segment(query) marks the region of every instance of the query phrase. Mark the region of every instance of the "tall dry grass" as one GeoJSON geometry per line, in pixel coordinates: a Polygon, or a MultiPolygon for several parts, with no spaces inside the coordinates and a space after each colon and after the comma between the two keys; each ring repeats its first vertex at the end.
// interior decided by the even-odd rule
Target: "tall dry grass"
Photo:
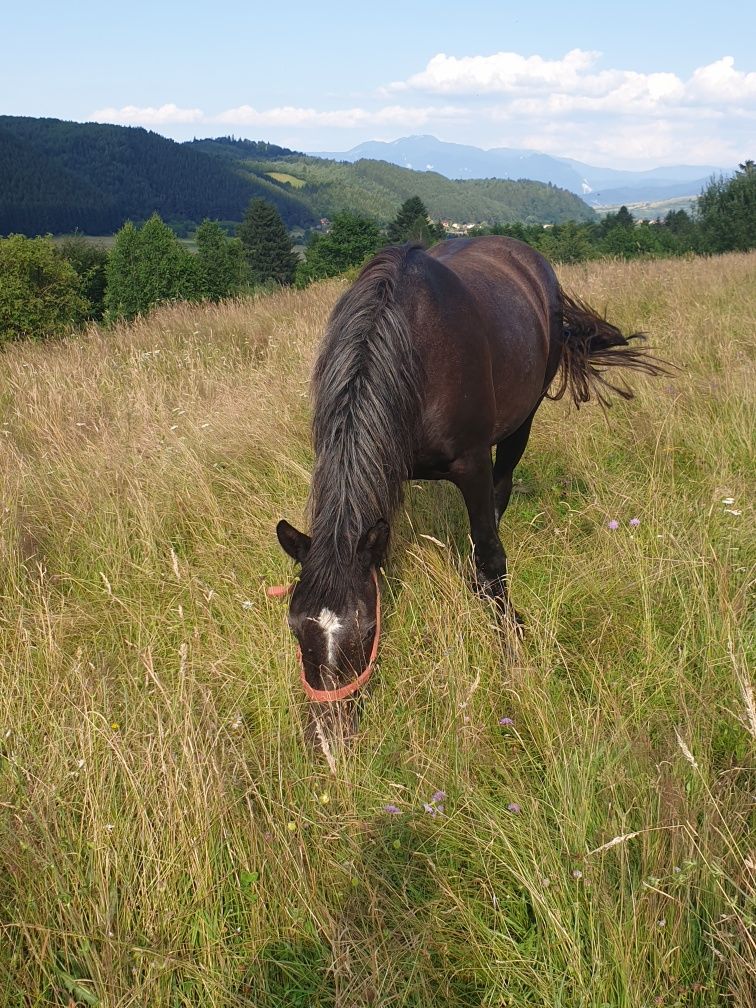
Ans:
{"type": "Polygon", "coordinates": [[[383,586],[387,617],[377,683],[365,705],[360,740],[334,774],[311,758],[301,740],[302,699],[282,606],[265,598],[264,586],[291,576],[272,531],[279,516],[301,522],[310,471],[307,383],[313,348],[341,284],[204,308],[174,306],[114,332],[90,331],[61,345],[13,347],[0,358],[2,505],[0,659],[0,1003],[10,1006],[454,1006],[748,1006],[754,1004],[753,832],[749,832],[756,712],[748,665],[747,596],[753,572],[753,336],[756,319],[756,255],[729,255],[718,259],[586,266],[563,271],[563,282],[626,328],[648,330],[651,344],[682,369],[668,380],[634,380],[638,398],[611,410],[542,406],[502,533],[510,557],[513,597],[528,621],[527,638],[512,660],[504,662],[492,613],[466,589],[467,530],[461,500],[445,484],[410,487],[383,586]],[[423,808],[437,790],[446,791],[443,815],[423,808]]]}

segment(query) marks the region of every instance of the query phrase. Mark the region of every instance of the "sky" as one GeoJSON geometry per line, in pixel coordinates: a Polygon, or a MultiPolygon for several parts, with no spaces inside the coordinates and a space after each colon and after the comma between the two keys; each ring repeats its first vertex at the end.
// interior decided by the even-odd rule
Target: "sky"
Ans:
{"type": "Polygon", "coordinates": [[[421,134],[482,147],[524,147],[607,167],[644,169],[658,165],[689,164],[730,167],[756,154],[756,5],[740,0],[603,2],[496,2],[480,0],[376,0],[366,3],[235,0],[210,3],[132,0],[127,4],[40,0],[5,11],[0,28],[0,113],[142,126],[174,139],[226,135],[264,140],[305,151],[344,151],[361,142],[421,134]]]}

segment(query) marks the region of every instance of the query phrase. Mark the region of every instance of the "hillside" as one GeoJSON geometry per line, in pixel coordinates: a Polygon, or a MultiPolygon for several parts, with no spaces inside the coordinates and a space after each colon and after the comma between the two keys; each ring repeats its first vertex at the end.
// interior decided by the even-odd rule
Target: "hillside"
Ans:
{"type": "Polygon", "coordinates": [[[568,219],[594,220],[593,211],[577,196],[563,189],[537,181],[488,179],[453,181],[437,172],[412,170],[381,161],[363,159],[351,163],[298,155],[263,162],[253,156],[245,158],[237,145],[220,140],[194,141],[192,145],[233,162],[256,177],[272,172],[287,173],[305,184],[291,191],[309,204],[315,216],[328,217],[345,208],[374,217],[383,223],[393,219],[400,204],[415,194],[422,199],[434,219],[449,219],[460,222],[478,222],[505,223],[515,221],[531,223],[560,223],[568,219]]]}
{"type": "Polygon", "coordinates": [[[288,227],[307,227],[342,210],[353,210],[389,222],[405,199],[419,194],[434,217],[462,221],[557,223],[569,218],[589,220],[593,212],[573,194],[538,182],[451,181],[436,173],[415,172],[381,162],[363,160],[354,165],[307,157],[277,145],[228,137],[178,143],[141,128],[0,115],[0,233],[67,233],[76,229],[89,234],[114,233],[126,219],[143,220],[155,211],[171,223],[200,222],[204,217],[238,222],[251,198],[263,197],[275,204],[288,227]]]}
{"type": "Polygon", "coordinates": [[[525,639],[505,655],[493,611],[467,587],[472,569],[463,499],[451,484],[409,483],[382,578],[384,620],[377,671],[363,705],[359,739],[331,772],[302,739],[304,699],[284,602],[266,598],[265,587],[289,582],[296,570],[275,541],[277,519],[303,524],[312,463],[308,380],[317,343],[343,282],[205,306],[169,305],[133,325],[91,329],[65,342],[10,346],[0,356],[0,480],[0,595],[0,1003],[5,1008],[630,1008],[753,1008],[752,865],[754,702],[749,687],[749,557],[753,557],[753,354],[756,329],[756,253],[677,261],[607,262],[560,270],[560,280],[625,329],[646,330],[652,346],[681,367],[668,379],[631,378],[637,399],[573,411],[564,400],[541,405],[502,526],[514,601],[526,620],[525,639]]]}
{"type": "MultiPolygon", "coordinates": [[[[76,229],[92,234],[114,233],[126,219],[144,220],[156,210],[166,221],[201,221],[204,217],[239,221],[250,199],[259,195],[274,203],[288,225],[309,226],[314,220],[309,207],[288,190],[262,175],[239,171],[226,160],[218,160],[188,144],[181,144],[140,128],[6,116],[0,116],[0,234],[15,232],[27,234],[71,232],[76,229]]],[[[256,147],[256,157],[264,156],[265,150],[256,147]]]]}
{"type": "Polygon", "coordinates": [[[318,153],[313,156],[353,162],[367,158],[385,161],[418,170],[433,170],[453,179],[490,178],[538,180],[562,187],[584,198],[591,206],[652,199],[666,199],[680,195],[697,196],[711,176],[727,170],[711,166],[676,165],[640,171],[603,168],[572,159],[552,156],[534,150],[502,147],[485,150],[474,146],[441,141],[430,135],[404,137],[391,142],[375,141],[364,142],[345,152],[318,153]]]}

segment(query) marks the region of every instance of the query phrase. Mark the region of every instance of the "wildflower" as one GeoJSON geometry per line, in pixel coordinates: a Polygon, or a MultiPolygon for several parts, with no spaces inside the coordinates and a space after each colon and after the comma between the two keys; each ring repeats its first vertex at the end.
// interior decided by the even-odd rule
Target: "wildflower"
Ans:
{"type": "Polygon", "coordinates": [[[247,599],[243,601],[242,602],[242,608],[246,610],[249,610],[253,608],[253,602],[247,599]]]}
{"type": "Polygon", "coordinates": [[[286,827],[289,832],[295,832],[297,829],[297,824],[293,821],[288,821],[286,827]]]}
{"type": "Polygon", "coordinates": [[[577,880],[581,879],[583,875],[582,871],[578,869],[574,869],[571,874],[573,878],[577,880]]]}
{"type": "Polygon", "coordinates": [[[513,726],[514,722],[512,718],[507,717],[499,718],[498,724],[501,726],[513,726]]]}
{"type": "Polygon", "coordinates": [[[437,790],[430,799],[432,803],[436,804],[445,800],[446,794],[443,790],[437,790]]]}
{"type": "Polygon", "coordinates": [[[735,503],[735,499],[731,497],[726,497],[721,499],[721,503],[725,505],[730,506],[734,504],[735,503]]]}
{"type": "Polygon", "coordinates": [[[657,925],[660,928],[664,928],[666,924],[666,919],[662,918],[656,921],[657,925]]]}
{"type": "Polygon", "coordinates": [[[613,531],[619,529],[619,523],[616,519],[611,519],[607,525],[608,529],[613,531]]]}
{"type": "Polygon", "coordinates": [[[387,814],[392,815],[397,815],[401,814],[401,810],[397,806],[393,804],[388,804],[384,806],[384,810],[387,814]]]}
{"type": "Polygon", "coordinates": [[[327,805],[330,801],[330,795],[326,792],[324,792],[319,795],[319,802],[323,805],[327,805]]]}
{"type": "Polygon", "coordinates": [[[110,726],[113,731],[118,731],[120,728],[120,724],[117,722],[112,722],[110,726]]]}
{"type": "Polygon", "coordinates": [[[630,519],[629,524],[632,527],[638,527],[640,524],[640,519],[636,517],[630,519]]]}
{"type": "Polygon", "coordinates": [[[517,802],[512,802],[507,805],[507,810],[515,814],[519,813],[521,811],[521,807],[517,802]]]}

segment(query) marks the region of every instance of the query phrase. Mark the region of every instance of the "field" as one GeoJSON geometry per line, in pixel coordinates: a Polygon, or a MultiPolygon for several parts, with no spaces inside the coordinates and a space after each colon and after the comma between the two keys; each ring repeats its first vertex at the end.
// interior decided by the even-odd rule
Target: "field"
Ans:
{"type": "Polygon", "coordinates": [[[501,534],[510,558],[513,599],[528,623],[524,641],[505,658],[492,611],[468,590],[468,542],[461,498],[448,485],[413,485],[407,492],[384,581],[385,627],[375,685],[365,703],[360,739],[332,772],[303,745],[301,691],[283,604],[266,598],[265,587],[293,577],[272,530],[282,515],[301,526],[311,464],[307,381],[315,344],[342,282],[209,307],[168,306],[130,327],[90,331],[61,345],[12,346],[0,358],[1,588],[0,633],[0,1006],[355,1008],[382,1006],[618,1008],[754,1006],[753,809],[756,703],[748,678],[747,602],[753,571],[753,337],[756,330],[756,254],[661,262],[593,263],[560,271],[563,282],[625,328],[646,330],[652,347],[681,367],[669,379],[632,379],[638,397],[611,410],[546,402],[539,413],[501,534]]]}

